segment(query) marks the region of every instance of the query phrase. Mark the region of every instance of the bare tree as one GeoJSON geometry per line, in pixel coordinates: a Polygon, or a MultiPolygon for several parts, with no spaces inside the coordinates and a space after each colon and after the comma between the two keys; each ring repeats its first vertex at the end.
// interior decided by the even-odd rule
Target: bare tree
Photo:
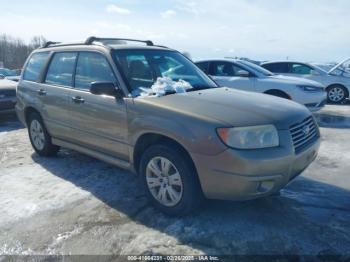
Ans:
{"type": "Polygon", "coordinates": [[[34,36],[31,40],[30,44],[28,45],[34,49],[36,49],[44,45],[47,41],[42,35],[40,36],[34,36]]]}
{"type": "Polygon", "coordinates": [[[4,67],[14,69],[22,68],[25,61],[30,53],[35,49],[43,45],[46,41],[43,36],[34,36],[31,40],[29,44],[26,44],[22,39],[13,37],[5,34],[0,34],[0,62],[3,62],[4,67]]]}

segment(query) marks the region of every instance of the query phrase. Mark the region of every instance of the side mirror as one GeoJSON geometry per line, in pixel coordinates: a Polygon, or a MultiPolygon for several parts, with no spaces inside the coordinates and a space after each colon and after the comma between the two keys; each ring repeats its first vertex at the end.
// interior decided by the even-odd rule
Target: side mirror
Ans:
{"type": "Polygon", "coordinates": [[[244,70],[239,70],[238,72],[238,76],[243,77],[249,77],[249,75],[250,75],[248,71],[244,70]]]}
{"type": "Polygon", "coordinates": [[[121,90],[117,87],[116,87],[114,83],[110,82],[93,82],[92,84],[91,82],[90,91],[91,93],[97,95],[105,95],[114,96],[118,98],[121,98],[123,95],[121,90]]]}
{"type": "Polygon", "coordinates": [[[1,74],[0,75],[0,79],[5,79],[5,76],[1,74]]]}

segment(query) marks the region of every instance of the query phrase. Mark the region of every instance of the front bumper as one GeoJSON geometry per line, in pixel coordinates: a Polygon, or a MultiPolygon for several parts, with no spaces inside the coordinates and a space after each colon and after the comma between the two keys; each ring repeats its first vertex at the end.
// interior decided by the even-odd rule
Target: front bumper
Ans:
{"type": "Polygon", "coordinates": [[[316,158],[320,143],[319,139],[302,152],[296,155],[294,149],[289,130],[280,131],[280,137],[281,143],[279,147],[266,149],[254,150],[240,150],[228,149],[218,155],[211,156],[196,154],[191,154],[196,167],[203,192],[206,197],[211,199],[234,200],[248,200],[269,195],[281,189],[308,167],[311,162],[316,158]]]}
{"type": "Polygon", "coordinates": [[[298,93],[298,96],[295,97],[295,101],[305,105],[310,111],[314,112],[319,110],[326,105],[327,99],[327,92],[323,91],[325,92],[312,92],[308,93],[304,92],[298,93]]]}

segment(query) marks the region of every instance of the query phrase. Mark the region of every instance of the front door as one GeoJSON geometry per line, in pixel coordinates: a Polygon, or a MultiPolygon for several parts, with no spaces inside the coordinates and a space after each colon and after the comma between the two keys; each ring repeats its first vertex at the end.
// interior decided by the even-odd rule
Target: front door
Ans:
{"type": "Polygon", "coordinates": [[[124,99],[117,99],[112,96],[91,94],[89,90],[92,82],[112,82],[117,85],[117,81],[108,61],[103,54],[95,52],[80,52],[78,56],[75,78],[74,88],[70,90],[70,113],[69,118],[71,127],[74,131],[74,136],[71,141],[86,147],[124,160],[128,159],[129,149],[127,145],[127,124],[126,105],[124,99]]]}

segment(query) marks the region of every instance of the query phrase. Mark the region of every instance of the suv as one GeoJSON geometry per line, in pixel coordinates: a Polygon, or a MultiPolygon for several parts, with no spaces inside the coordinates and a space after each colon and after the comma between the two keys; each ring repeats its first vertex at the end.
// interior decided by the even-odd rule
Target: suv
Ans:
{"type": "Polygon", "coordinates": [[[245,200],[266,196],[278,191],[304,170],[316,157],[320,143],[319,129],[310,111],[302,105],[276,97],[219,87],[194,64],[179,52],[168,48],[154,45],[149,41],[111,39],[91,37],[82,43],[70,44],[49,43],[32,53],[27,62],[18,86],[16,110],[19,118],[28,128],[29,138],[34,149],[40,156],[51,156],[56,154],[60,147],[70,148],[126,169],[134,171],[140,175],[147,194],[156,207],[169,214],[179,215],[191,212],[200,205],[203,197],[214,199],[245,200]],[[180,88],[170,90],[163,87],[171,82],[187,87],[185,92],[180,88]],[[130,45],[128,41],[137,41],[143,45],[130,45]]]}

